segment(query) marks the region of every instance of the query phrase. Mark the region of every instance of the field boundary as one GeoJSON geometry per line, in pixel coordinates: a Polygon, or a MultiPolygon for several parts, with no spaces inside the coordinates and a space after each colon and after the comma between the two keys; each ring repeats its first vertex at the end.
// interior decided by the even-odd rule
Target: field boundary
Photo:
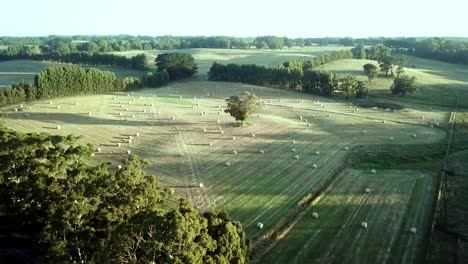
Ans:
{"type": "Polygon", "coordinates": [[[275,227],[259,238],[255,239],[252,244],[250,259],[251,263],[256,263],[259,259],[275,245],[278,240],[285,236],[302,217],[309,208],[319,202],[323,195],[338,179],[343,170],[347,167],[345,161],[347,157],[345,156],[341,165],[334,170],[331,177],[317,190],[303,197],[293,209],[291,209],[291,212],[282,218],[275,227]]]}
{"type": "MultiPolygon", "coordinates": [[[[458,108],[458,96],[454,111],[452,111],[449,119],[448,126],[449,130],[446,151],[441,171],[439,175],[438,180],[437,188],[435,194],[435,201],[433,209],[432,219],[429,231],[429,236],[426,242],[424,252],[425,250],[425,262],[430,262],[431,253],[430,249],[432,242],[434,230],[437,225],[437,219],[439,219],[441,215],[441,201],[446,195],[447,182],[446,179],[447,174],[446,171],[448,158],[450,153],[450,149],[453,137],[454,128],[456,117],[456,112],[458,108]]],[[[447,215],[447,206],[443,204],[444,208],[443,216],[444,224],[448,221],[446,219],[447,215]]]]}

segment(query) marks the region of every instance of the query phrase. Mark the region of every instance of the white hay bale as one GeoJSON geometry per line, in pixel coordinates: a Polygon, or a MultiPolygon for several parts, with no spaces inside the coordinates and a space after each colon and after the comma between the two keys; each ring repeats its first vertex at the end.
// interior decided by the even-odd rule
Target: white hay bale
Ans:
{"type": "Polygon", "coordinates": [[[303,118],[302,115],[301,117],[300,115],[299,118],[302,122],[303,118]]]}
{"type": "Polygon", "coordinates": [[[56,127],[57,130],[60,130],[61,128],[58,124],[56,127]]]}
{"type": "Polygon", "coordinates": [[[361,222],[361,227],[365,228],[366,229],[367,229],[368,223],[366,222],[361,222]]]}
{"type": "Polygon", "coordinates": [[[367,193],[371,193],[371,189],[370,188],[366,188],[365,191],[367,193]]]}
{"type": "Polygon", "coordinates": [[[130,155],[131,154],[131,150],[127,150],[127,154],[130,155]]]}
{"type": "Polygon", "coordinates": [[[360,110],[357,108],[355,108],[355,111],[358,112],[360,110]]]}
{"type": "Polygon", "coordinates": [[[221,129],[220,134],[224,134],[224,131],[222,130],[221,129]]]}
{"type": "Polygon", "coordinates": [[[135,118],[135,115],[130,116],[133,118],[135,118]]]}
{"type": "Polygon", "coordinates": [[[208,129],[204,128],[201,130],[206,133],[208,131],[206,130],[208,129]]]}
{"type": "Polygon", "coordinates": [[[211,142],[209,142],[209,146],[212,146],[214,144],[211,142]]]}
{"type": "Polygon", "coordinates": [[[181,135],[182,133],[182,131],[178,131],[178,134],[181,135]]]}
{"type": "Polygon", "coordinates": [[[441,124],[438,122],[436,122],[435,125],[438,126],[441,124]]]}
{"type": "Polygon", "coordinates": [[[23,105],[21,104],[20,103],[19,108],[23,108],[23,105]]]}
{"type": "Polygon", "coordinates": [[[176,118],[175,117],[171,117],[171,120],[175,120],[176,118]]]}
{"type": "Polygon", "coordinates": [[[218,119],[217,122],[218,124],[222,122],[218,119]]]}
{"type": "Polygon", "coordinates": [[[135,136],[138,137],[140,136],[140,133],[135,133],[135,136]]]}
{"type": "Polygon", "coordinates": [[[122,146],[122,143],[117,143],[117,146],[120,147],[122,146]]]}
{"type": "Polygon", "coordinates": [[[321,154],[319,153],[321,152],[317,151],[315,153],[317,156],[321,154]]]}
{"type": "Polygon", "coordinates": [[[131,95],[134,95],[134,92],[131,92],[131,95]]]}
{"type": "Polygon", "coordinates": [[[56,106],[56,109],[60,109],[60,106],[56,106]]]}
{"type": "Polygon", "coordinates": [[[301,98],[300,103],[303,103],[305,101],[302,99],[301,98]]]}
{"type": "Polygon", "coordinates": [[[371,169],[371,173],[374,174],[376,173],[376,170],[375,169],[371,169]]]}
{"type": "Polygon", "coordinates": [[[16,108],[13,110],[16,112],[18,112],[18,109],[16,108]]]}
{"type": "Polygon", "coordinates": [[[313,211],[312,217],[316,219],[319,217],[318,213],[314,212],[313,211]]]}
{"type": "Polygon", "coordinates": [[[259,152],[260,154],[264,154],[264,150],[260,150],[259,152]]]}
{"type": "Polygon", "coordinates": [[[309,123],[306,125],[309,127],[312,125],[309,123]]]}
{"type": "Polygon", "coordinates": [[[349,109],[352,109],[352,106],[349,106],[349,109]]]}
{"type": "Polygon", "coordinates": [[[143,113],[146,113],[148,111],[145,109],[143,109],[143,113]]]}
{"type": "Polygon", "coordinates": [[[317,164],[313,164],[312,166],[315,170],[316,168],[317,170],[318,166],[317,164]]]}
{"type": "Polygon", "coordinates": [[[199,188],[204,188],[204,184],[203,183],[199,183],[199,188]]]}
{"type": "Polygon", "coordinates": [[[297,142],[294,140],[292,140],[291,143],[294,144],[297,142]]]}
{"type": "Polygon", "coordinates": [[[415,138],[418,136],[416,134],[412,134],[412,137],[415,138]]]}
{"type": "Polygon", "coordinates": [[[93,153],[90,155],[93,157],[96,155],[93,153]]]}
{"type": "Polygon", "coordinates": [[[127,94],[127,97],[131,96],[129,95],[131,94],[127,94]]]}
{"type": "Polygon", "coordinates": [[[221,109],[223,107],[220,105],[218,105],[218,108],[221,109]]]}
{"type": "Polygon", "coordinates": [[[328,114],[328,117],[331,117],[331,114],[328,114]]]}
{"type": "Polygon", "coordinates": [[[100,153],[102,150],[99,146],[97,149],[97,153],[98,151],[100,153]]]}
{"type": "Polygon", "coordinates": [[[52,105],[54,103],[51,101],[49,101],[49,104],[52,105]]]}
{"type": "Polygon", "coordinates": [[[423,116],[422,114],[421,119],[423,119],[424,121],[425,117],[424,114],[423,116]]]}
{"type": "Polygon", "coordinates": [[[234,136],[233,135],[232,140],[235,140],[237,138],[234,136]]]}
{"type": "Polygon", "coordinates": [[[116,99],[114,96],[113,98],[114,102],[116,99]]]}
{"type": "Polygon", "coordinates": [[[127,141],[130,145],[132,142],[132,140],[128,139],[127,141]]]}
{"type": "Polygon", "coordinates": [[[225,165],[226,166],[230,166],[232,164],[230,162],[226,162],[225,165]]]}
{"type": "Polygon", "coordinates": [[[388,138],[391,140],[394,140],[394,137],[392,136],[388,138]]]}
{"type": "Polygon", "coordinates": [[[417,229],[415,227],[411,227],[410,230],[411,233],[416,234],[417,233],[417,229]]]}
{"type": "Polygon", "coordinates": [[[119,112],[119,116],[123,116],[123,113],[121,112],[119,112]]]}
{"type": "Polygon", "coordinates": [[[204,114],[202,113],[200,113],[200,116],[204,116],[204,114]]]}
{"type": "Polygon", "coordinates": [[[153,107],[154,105],[154,103],[151,103],[150,106],[153,107]]]}
{"type": "Polygon", "coordinates": [[[257,224],[257,228],[260,229],[264,228],[263,227],[263,223],[259,222],[257,224]]]}
{"type": "Polygon", "coordinates": [[[294,148],[291,149],[292,152],[296,152],[296,149],[294,148]]]}
{"type": "Polygon", "coordinates": [[[133,139],[133,136],[129,135],[131,136],[128,136],[129,141],[130,140],[133,139]]]}
{"type": "Polygon", "coordinates": [[[124,106],[122,105],[120,105],[120,108],[124,108],[124,106]]]}
{"type": "Polygon", "coordinates": [[[125,108],[125,111],[128,112],[130,110],[127,108],[125,108]]]}
{"type": "Polygon", "coordinates": [[[294,157],[297,161],[299,159],[299,155],[295,155],[294,157]]]}
{"type": "Polygon", "coordinates": [[[208,113],[205,111],[202,113],[205,115],[208,113]]]}
{"type": "Polygon", "coordinates": [[[172,188],[170,188],[169,192],[171,193],[169,194],[174,194],[175,190],[172,188]]]}
{"type": "Polygon", "coordinates": [[[237,151],[235,150],[233,150],[233,154],[236,155],[237,155],[237,151]]]}
{"type": "Polygon", "coordinates": [[[313,113],[312,117],[316,117],[315,113],[314,115],[313,113]]]}
{"type": "Polygon", "coordinates": [[[256,134],[252,133],[254,134],[251,134],[252,137],[256,137],[256,134]]]}
{"type": "Polygon", "coordinates": [[[179,96],[179,99],[182,99],[182,96],[179,96]]]}
{"type": "Polygon", "coordinates": [[[93,114],[90,112],[88,112],[88,115],[91,116],[93,114]]]}
{"type": "Polygon", "coordinates": [[[118,169],[121,170],[123,168],[122,165],[118,165],[118,169]]]}
{"type": "Polygon", "coordinates": [[[365,134],[367,133],[367,130],[363,130],[362,133],[365,134]]]}
{"type": "Polygon", "coordinates": [[[348,151],[349,149],[350,148],[346,146],[345,145],[344,150],[348,151]]]}

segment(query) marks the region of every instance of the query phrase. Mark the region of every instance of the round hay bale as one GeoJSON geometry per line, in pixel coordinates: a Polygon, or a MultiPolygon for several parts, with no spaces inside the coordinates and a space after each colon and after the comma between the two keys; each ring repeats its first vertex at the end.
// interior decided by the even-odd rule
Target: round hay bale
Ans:
{"type": "Polygon", "coordinates": [[[133,118],[135,118],[135,115],[130,116],[133,118]]]}
{"type": "Polygon", "coordinates": [[[260,150],[259,152],[260,154],[264,154],[264,150],[260,150]]]}
{"type": "Polygon", "coordinates": [[[292,152],[296,152],[296,149],[294,148],[291,149],[292,152]]]}
{"type": "Polygon", "coordinates": [[[21,104],[20,103],[19,108],[23,108],[23,105],[21,104]]]}
{"type": "Polygon", "coordinates": [[[301,117],[300,115],[299,118],[302,122],[303,118],[302,115],[301,117]]]}
{"type": "Polygon", "coordinates": [[[123,168],[122,165],[118,165],[118,169],[121,170],[123,168]]]}
{"type": "Polygon", "coordinates": [[[412,137],[415,138],[418,136],[416,134],[412,134],[412,137]]]}
{"type": "Polygon", "coordinates": [[[367,130],[363,130],[362,133],[365,134],[367,133],[367,130]]]}
{"type": "Polygon", "coordinates": [[[221,122],[218,118],[217,123],[219,124],[221,122]]]}
{"type": "Polygon", "coordinates": [[[224,131],[222,130],[221,129],[220,134],[224,134],[224,131]]]}
{"type": "Polygon", "coordinates": [[[234,136],[233,135],[232,140],[235,140],[237,138],[234,136]]]}
{"type": "Polygon", "coordinates": [[[57,130],[60,130],[61,128],[58,124],[56,127],[57,130]]]}
{"type": "Polygon", "coordinates": [[[201,130],[205,133],[208,131],[206,130],[208,129],[204,128],[201,130]]]}
{"type": "Polygon", "coordinates": [[[366,188],[365,191],[367,193],[371,193],[371,189],[370,188],[366,188]]]}
{"type": "Polygon", "coordinates": [[[56,109],[60,109],[60,106],[56,106],[56,109]]]}
{"type": "Polygon", "coordinates": [[[131,139],[129,140],[133,139],[133,136],[129,135],[131,136],[128,136],[128,139],[131,139]]]}
{"type": "Polygon", "coordinates": [[[90,112],[88,112],[88,115],[91,116],[93,114],[90,112]]]}
{"type": "Polygon", "coordinates": [[[233,150],[233,154],[236,155],[237,155],[237,151],[235,150],[233,150]]]}
{"type": "Polygon", "coordinates": [[[422,114],[421,119],[423,119],[424,121],[425,117],[424,114],[423,116],[422,114]]]}
{"type": "Polygon", "coordinates": [[[294,140],[291,141],[292,144],[296,144],[296,141],[294,140]]]}
{"type": "Polygon", "coordinates": [[[117,147],[121,147],[122,145],[122,143],[117,143],[117,147]]]}
{"type": "Polygon", "coordinates": [[[250,135],[253,137],[257,137],[256,136],[254,133],[250,135]]]}
{"type": "Polygon", "coordinates": [[[259,222],[257,224],[257,228],[260,229],[264,228],[263,227],[263,223],[259,222]]]}
{"type": "Polygon", "coordinates": [[[54,103],[51,101],[49,101],[49,104],[52,105],[54,103]]]}
{"type": "Polygon", "coordinates": [[[295,155],[294,157],[297,161],[299,159],[299,155],[295,155]]]}
{"type": "Polygon", "coordinates": [[[113,98],[114,102],[116,99],[114,96],[113,98]]]}
{"type": "Polygon", "coordinates": [[[98,151],[100,153],[102,150],[99,146],[97,149],[97,153],[98,151]]]}
{"type": "Polygon", "coordinates": [[[313,164],[312,166],[315,170],[316,169],[318,168],[317,164],[313,164]]]}
{"type": "Polygon", "coordinates": [[[138,137],[140,136],[140,133],[135,133],[135,136],[138,137]]]}
{"type": "Polygon", "coordinates": [[[127,108],[125,108],[125,111],[128,112],[130,110],[127,108]]]}
{"type": "Polygon", "coordinates": [[[361,222],[361,227],[365,229],[367,229],[368,223],[366,222],[361,222]]]}
{"type": "Polygon", "coordinates": [[[124,108],[124,106],[122,105],[120,105],[120,108],[124,108]]]}
{"type": "Polygon", "coordinates": [[[326,115],[329,117],[331,117],[331,114],[326,115]]]}
{"type": "Polygon", "coordinates": [[[316,219],[319,217],[318,213],[314,212],[313,211],[312,217],[316,219]]]}
{"type": "Polygon", "coordinates": [[[145,109],[143,109],[143,113],[146,113],[148,111],[145,109]]]}
{"type": "Polygon", "coordinates": [[[91,156],[94,157],[95,155],[95,153],[92,153],[91,156]]]}
{"type": "Polygon", "coordinates": [[[182,99],[182,96],[179,96],[179,99],[182,99]]]}
{"type": "Polygon", "coordinates": [[[411,233],[416,234],[417,233],[417,229],[415,227],[411,227],[410,230],[411,233]]]}
{"type": "Polygon", "coordinates": [[[174,194],[175,190],[172,188],[171,187],[169,191],[171,195],[174,194]]]}
{"type": "Polygon", "coordinates": [[[321,152],[317,151],[315,153],[317,156],[321,154],[319,153],[321,152]]]}
{"type": "Polygon", "coordinates": [[[391,140],[394,140],[394,137],[392,136],[388,138],[391,140]]]}
{"type": "Polygon", "coordinates": [[[374,174],[376,173],[376,170],[375,169],[371,169],[371,173],[374,174]]]}
{"type": "Polygon", "coordinates": [[[344,149],[346,151],[350,150],[349,149],[349,147],[345,146],[344,149]]]}
{"type": "Polygon", "coordinates": [[[128,139],[127,141],[130,145],[132,142],[132,140],[128,139]]]}
{"type": "Polygon", "coordinates": [[[309,127],[312,125],[309,123],[306,125],[309,127]]]}
{"type": "Polygon", "coordinates": [[[226,162],[225,165],[226,166],[230,166],[232,164],[230,162],[226,162]]]}
{"type": "Polygon", "coordinates": [[[16,112],[18,112],[18,109],[16,108],[13,110],[16,112]]]}
{"type": "Polygon", "coordinates": [[[131,154],[131,150],[127,150],[127,154],[130,155],[131,154]]]}
{"type": "Polygon", "coordinates": [[[176,118],[175,117],[171,117],[171,120],[175,120],[176,118]]]}
{"type": "Polygon", "coordinates": [[[204,184],[203,183],[199,183],[199,188],[204,188],[204,184]]]}
{"type": "Polygon", "coordinates": [[[204,116],[204,114],[202,113],[200,113],[200,116],[204,116]]]}
{"type": "Polygon", "coordinates": [[[214,144],[211,142],[209,142],[209,146],[212,146],[214,144]]]}

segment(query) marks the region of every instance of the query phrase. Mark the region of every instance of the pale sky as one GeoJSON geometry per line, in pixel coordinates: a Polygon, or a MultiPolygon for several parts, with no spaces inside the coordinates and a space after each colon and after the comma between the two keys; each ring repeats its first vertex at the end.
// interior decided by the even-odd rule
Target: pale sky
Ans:
{"type": "Polygon", "coordinates": [[[0,29],[0,36],[91,35],[112,35],[121,34],[157,36],[161,35],[248,36],[271,35],[293,37],[318,37],[335,36],[339,37],[398,36],[453,36],[468,37],[468,0],[310,0],[285,0],[281,1],[269,0],[163,0],[72,0],[1,0],[0,29]]]}

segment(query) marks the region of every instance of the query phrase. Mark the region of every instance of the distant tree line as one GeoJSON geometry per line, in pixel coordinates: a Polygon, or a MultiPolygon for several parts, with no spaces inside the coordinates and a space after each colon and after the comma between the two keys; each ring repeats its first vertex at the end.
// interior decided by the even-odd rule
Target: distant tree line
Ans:
{"type": "Polygon", "coordinates": [[[388,40],[383,43],[385,46],[389,47],[398,52],[425,58],[460,64],[468,64],[468,42],[453,41],[441,38],[430,38],[420,41],[416,41],[413,39],[402,39],[388,40]]]}
{"type": "MultiPolygon", "coordinates": [[[[36,133],[24,134],[0,127],[0,226],[10,218],[16,231],[22,237],[29,238],[40,250],[40,263],[237,263],[242,264],[248,262],[249,242],[240,223],[232,220],[225,211],[211,211],[201,214],[184,200],[180,200],[178,207],[169,206],[167,202],[173,191],[169,188],[161,186],[156,176],[147,174],[144,170],[148,162],[132,155],[121,162],[118,168],[106,163],[91,162],[91,158],[96,149],[91,145],[82,145],[78,143],[79,137],[51,135],[44,133],[36,133]]],[[[17,258],[10,263],[29,263],[28,259],[20,254],[11,254],[10,260],[17,258]]]]}

